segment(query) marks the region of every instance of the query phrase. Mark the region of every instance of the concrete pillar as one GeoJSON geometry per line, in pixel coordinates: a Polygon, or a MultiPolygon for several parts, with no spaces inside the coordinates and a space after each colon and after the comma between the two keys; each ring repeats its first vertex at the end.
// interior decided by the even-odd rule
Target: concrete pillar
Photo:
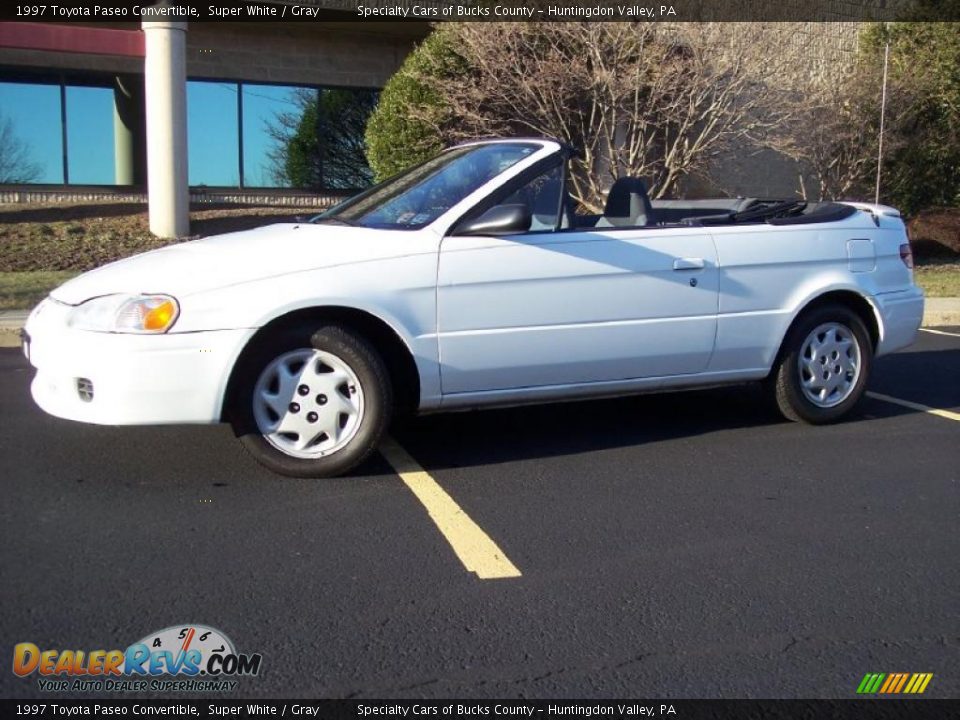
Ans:
{"type": "Polygon", "coordinates": [[[114,150],[115,166],[114,183],[118,185],[141,185],[145,183],[145,138],[143,98],[143,78],[131,75],[114,77],[114,150]]]}
{"type": "Polygon", "coordinates": [[[189,200],[186,125],[186,59],[185,52],[187,23],[164,20],[143,20],[142,25],[145,36],[145,92],[147,144],[149,220],[151,232],[161,237],[183,237],[189,234],[189,200]]]}

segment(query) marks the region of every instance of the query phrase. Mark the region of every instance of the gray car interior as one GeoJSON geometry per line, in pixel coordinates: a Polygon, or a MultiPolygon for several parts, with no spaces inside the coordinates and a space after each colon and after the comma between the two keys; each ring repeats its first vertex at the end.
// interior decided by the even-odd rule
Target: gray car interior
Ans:
{"type": "Polygon", "coordinates": [[[603,214],[577,214],[575,203],[566,191],[565,184],[558,174],[531,185],[524,185],[504,202],[526,204],[531,214],[530,232],[539,232],[551,230],[633,228],[683,226],[696,227],[764,223],[775,225],[809,224],[839,221],[858,212],[853,206],[829,202],[811,203],[801,200],[747,198],[677,199],[650,199],[645,183],[641,178],[623,177],[616,180],[608,193],[603,214]]]}
{"type": "Polygon", "coordinates": [[[644,227],[685,225],[690,226],[733,225],[764,222],[775,225],[785,225],[833,222],[847,218],[858,211],[853,207],[832,202],[810,203],[800,200],[746,198],[742,197],[687,200],[667,199],[650,200],[645,183],[639,178],[621,177],[610,188],[603,215],[574,215],[570,209],[573,203],[565,202],[566,211],[561,227],[588,228],[644,227]]]}

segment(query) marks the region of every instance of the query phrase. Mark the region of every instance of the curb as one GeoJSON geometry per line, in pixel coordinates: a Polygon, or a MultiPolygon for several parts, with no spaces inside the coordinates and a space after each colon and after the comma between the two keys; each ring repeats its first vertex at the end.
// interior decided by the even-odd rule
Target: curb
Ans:
{"type": "Polygon", "coordinates": [[[942,326],[946,325],[955,326],[960,326],[960,298],[926,298],[923,325],[929,327],[942,326]]]}
{"type": "Polygon", "coordinates": [[[23,311],[0,311],[0,330],[12,330],[19,331],[25,322],[30,312],[23,309],[23,311]]]}
{"type": "Polygon", "coordinates": [[[0,327],[0,348],[19,348],[21,344],[19,333],[19,329],[0,327]]]}
{"type": "Polygon", "coordinates": [[[20,347],[20,338],[19,333],[29,314],[26,310],[21,311],[0,311],[0,347],[20,347]]]}
{"type": "Polygon", "coordinates": [[[935,313],[929,315],[925,313],[922,327],[928,327],[949,326],[956,327],[960,326],[960,311],[957,312],[935,313]]]}

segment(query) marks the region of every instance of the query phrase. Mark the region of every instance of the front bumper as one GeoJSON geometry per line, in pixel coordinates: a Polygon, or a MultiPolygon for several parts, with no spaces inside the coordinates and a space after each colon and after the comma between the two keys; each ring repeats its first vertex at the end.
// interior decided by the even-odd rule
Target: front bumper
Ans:
{"type": "Polygon", "coordinates": [[[881,355],[893,352],[914,343],[923,319],[924,307],[924,294],[920,288],[915,287],[907,291],[877,294],[873,299],[880,315],[881,335],[876,354],[881,355]]]}
{"type": "Polygon", "coordinates": [[[102,333],[72,329],[65,323],[71,307],[46,299],[31,315],[24,330],[24,351],[37,372],[30,389],[34,400],[47,414],[83,422],[114,425],[200,423],[219,422],[223,396],[230,371],[239,353],[255,330],[246,329],[148,335],[102,333]]]}

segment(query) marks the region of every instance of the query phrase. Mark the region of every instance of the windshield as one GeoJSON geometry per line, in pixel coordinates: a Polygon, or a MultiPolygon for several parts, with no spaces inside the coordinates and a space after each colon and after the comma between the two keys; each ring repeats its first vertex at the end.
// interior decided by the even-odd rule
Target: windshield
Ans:
{"type": "Polygon", "coordinates": [[[454,148],[404,172],[336,206],[314,218],[311,222],[331,222],[375,228],[398,229],[417,229],[427,225],[493,178],[540,149],[538,144],[517,142],[477,145],[454,148]]]}

